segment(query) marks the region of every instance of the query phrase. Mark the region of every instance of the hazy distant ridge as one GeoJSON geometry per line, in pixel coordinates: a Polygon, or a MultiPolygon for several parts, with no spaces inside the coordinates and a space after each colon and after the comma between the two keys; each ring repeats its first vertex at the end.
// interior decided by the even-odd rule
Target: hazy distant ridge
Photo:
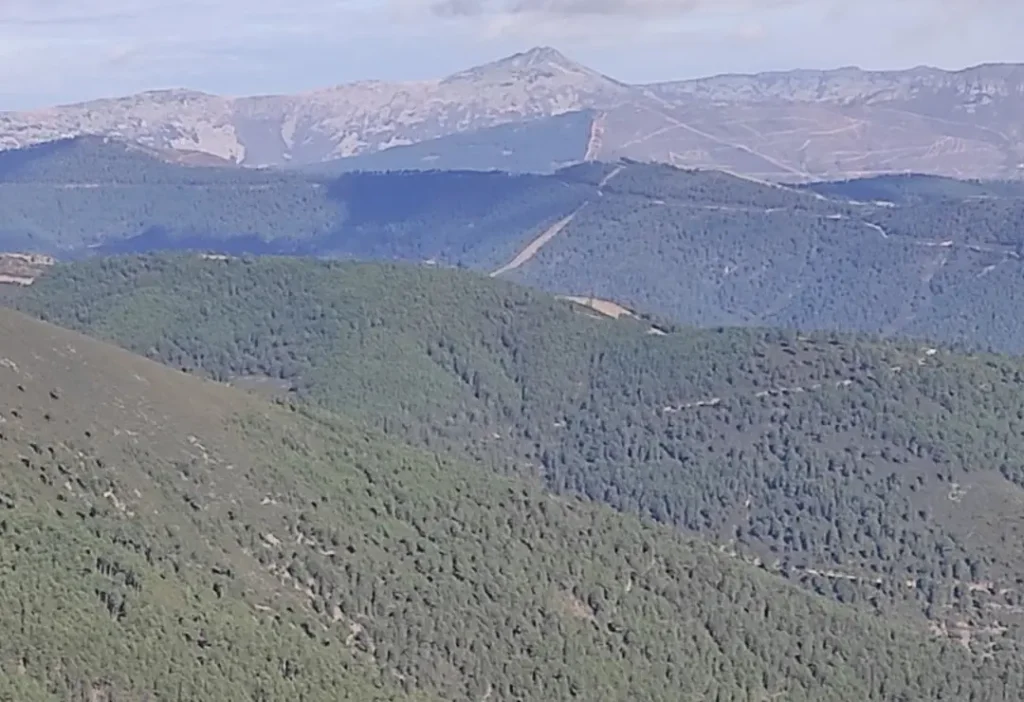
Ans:
{"type": "Polygon", "coordinates": [[[579,64],[545,46],[435,80],[404,83],[365,81],[294,95],[229,98],[186,90],[164,90],[26,112],[0,113],[0,147],[12,148],[85,133],[114,135],[155,147],[206,153],[242,165],[308,165],[493,127],[582,111],[594,111],[580,128],[589,146],[579,160],[626,157],[664,161],[685,166],[718,168],[771,179],[800,180],[910,171],[962,177],[1018,177],[1024,170],[1024,65],[988,64],[953,72],[924,67],[890,72],[849,68],[729,75],[649,85],[627,85],[579,64]]]}

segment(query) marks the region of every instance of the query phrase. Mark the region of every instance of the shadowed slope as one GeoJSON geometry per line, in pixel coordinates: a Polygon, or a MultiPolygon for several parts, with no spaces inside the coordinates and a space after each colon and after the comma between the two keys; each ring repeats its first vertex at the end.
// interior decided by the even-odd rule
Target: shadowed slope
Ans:
{"type": "Polygon", "coordinates": [[[79,138],[0,154],[0,250],[48,252],[64,258],[174,250],[241,255],[281,254],[365,260],[398,260],[485,271],[561,295],[595,297],[700,326],[737,325],[856,331],[888,335],[912,335],[1009,351],[1024,349],[1024,328],[1015,312],[1024,302],[1020,275],[1024,205],[1020,184],[963,182],[924,176],[897,176],[797,188],[727,175],[633,162],[580,164],[548,175],[461,171],[346,173],[333,178],[265,170],[185,167],[122,143],[96,138],[79,138]]]}

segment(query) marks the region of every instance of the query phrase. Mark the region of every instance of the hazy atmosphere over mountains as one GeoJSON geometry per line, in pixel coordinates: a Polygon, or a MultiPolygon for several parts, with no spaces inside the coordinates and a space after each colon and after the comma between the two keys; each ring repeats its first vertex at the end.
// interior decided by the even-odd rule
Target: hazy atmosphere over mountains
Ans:
{"type": "MultiPolygon", "coordinates": [[[[578,164],[548,175],[469,171],[420,171],[330,174],[254,169],[194,167],[175,162],[180,155],[96,138],[81,138],[0,153],[0,249],[70,258],[171,249],[232,254],[276,254],[392,261],[466,268],[565,295],[613,301],[628,308],[693,325],[775,326],[910,335],[1013,352],[1024,351],[1024,328],[1016,311],[1024,300],[1024,182],[967,182],[928,176],[892,176],[786,188],[719,173],[631,162],[578,164]]],[[[554,132],[539,129],[506,136],[520,163],[547,161],[570,145],[562,130],[575,126],[570,119],[554,132]]],[[[451,142],[445,152],[447,161],[494,158],[497,153],[472,142],[451,142]]],[[[33,266],[18,257],[10,261],[8,275],[31,282],[33,266]]]]}
{"type": "MultiPolygon", "coordinates": [[[[434,80],[399,83],[365,81],[294,95],[230,98],[186,90],[158,91],[43,110],[0,114],[0,145],[12,148],[79,134],[113,135],[157,147],[209,154],[225,161],[250,166],[301,166],[425,142],[455,134],[471,134],[499,125],[535,126],[536,121],[577,113],[570,161],[627,158],[662,161],[685,167],[717,168],[765,179],[793,181],[904,172],[930,173],[965,178],[1012,178],[1024,176],[1024,65],[992,64],[951,72],[927,68],[890,72],[868,72],[852,69],[737,75],[643,85],[624,84],[576,62],[552,48],[542,47],[434,80]]],[[[503,169],[500,146],[488,165],[503,169]]]]}
{"type": "Polygon", "coordinates": [[[603,72],[631,82],[642,83],[724,73],[803,68],[820,69],[856,65],[872,69],[907,68],[923,64],[952,69],[981,63],[1023,61],[1017,28],[1024,24],[1024,6],[1010,0],[899,0],[787,0],[543,2],[488,1],[454,4],[428,0],[345,1],[297,0],[285,4],[263,0],[75,0],[6,0],[0,7],[0,45],[6,68],[0,78],[0,109],[24,109],[159,88],[189,88],[235,95],[295,92],[364,79],[396,81],[430,79],[540,44],[552,44],[603,72]]]}
{"type": "Polygon", "coordinates": [[[0,3],[0,425],[0,702],[771,702],[1020,702],[1024,697],[1024,332],[1024,4],[1002,0],[863,0],[298,0],[285,4],[254,0],[9,0],[0,3]]]}

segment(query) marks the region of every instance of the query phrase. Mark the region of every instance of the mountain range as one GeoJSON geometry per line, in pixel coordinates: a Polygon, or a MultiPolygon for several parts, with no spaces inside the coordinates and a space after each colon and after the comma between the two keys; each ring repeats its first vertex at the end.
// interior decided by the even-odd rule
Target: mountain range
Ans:
{"type": "Polygon", "coordinates": [[[473,168],[551,170],[571,162],[625,158],[661,161],[684,167],[720,169],[768,180],[799,181],[853,177],[898,172],[919,172],[963,178],[1018,178],[1024,171],[1024,65],[986,64],[954,72],[924,67],[898,71],[864,71],[856,68],[735,75],[644,85],[627,85],[573,61],[550,47],[540,47],[436,80],[409,83],[357,82],[302,94],[230,98],[187,90],[165,90],[30,111],[0,113],[0,147],[13,148],[84,134],[112,136],[179,153],[178,158],[254,166],[317,166],[342,159],[333,168],[348,170],[345,159],[359,157],[359,167],[432,168],[449,161],[469,140],[485,155],[473,158],[473,168]],[[526,129],[535,136],[511,138],[504,125],[526,129]],[[557,155],[545,152],[557,140],[557,155]]]}
{"type": "Polygon", "coordinates": [[[543,47],[436,81],[399,85],[368,82],[302,95],[232,99],[175,90],[0,117],[0,310],[0,700],[26,702],[200,701],[498,702],[592,700],[759,702],[1017,702],[1024,698],[1024,360],[997,352],[1024,352],[1024,182],[1019,177],[1023,66],[989,65],[961,71],[805,71],[627,86],[543,47]]]}
{"type": "MultiPolygon", "coordinates": [[[[168,161],[166,152],[109,139],[85,137],[0,153],[0,250],[75,259],[110,254],[178,250],[234,255],[288,254],[326,258],[401,261],[424,265],[467,268],[562,295],[602,301],[685,324],[826,329],[924,337],[943,342],[1015,352],[1024,351],[1024,327],[1015,321],[1024,298],[1020,258],[1024,249],[1024,185],[1017,181],[968,182],[933,176],[892,176],[791,186],[756,182],[722,173],[631,162],[577,164],[547,175],[463,170],[327,174],[187,165],[168,161]]],[[[47,266],[11,256],[0,270],[14,282],[27,282],[47,266]]]]}

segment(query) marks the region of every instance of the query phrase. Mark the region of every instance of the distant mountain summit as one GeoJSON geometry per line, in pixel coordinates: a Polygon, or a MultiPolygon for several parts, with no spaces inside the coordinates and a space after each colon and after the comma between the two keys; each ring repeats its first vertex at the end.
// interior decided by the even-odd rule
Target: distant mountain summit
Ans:
{"type": "Polygon", "coordinates": [[[588,85],[596,90],[628,91],[630,87],[573,60],[552,47],[536,47],[528,51],[519,53],[454,74],[443,80],[441,84],[449,84],[468,80],[521,79],[542,78],[553,79],[560,76],[562,82],[581,86],[588,85]]]}
{"type": "MultiPolygon", "coordinates": [[[[0,148],[14,148],[81,134],[110,135],[164,150],[188,152],[193,162],[206,153],[219,162],[250,166],[305,166],[442,140],[455,135],[481,133],[472,143],[490,156],[483,167],[504,168],[504,144],[491,142],[485,130],[580,113],[577,160],[613,160],[620,157],[667,162],[686,167],[713,168],[771,180],[800,181],[910,172],[973,178],[1016,178],[1024,174],[1024,65],[986,64],[952,72],[926,67],[897,71],[866,71],[854,67],[731,75],[646,85],[627,85],[575,61],[551,47],[540,46],[439,79],[400,83],[361,81],[301,94],[230,98],[184,89],[162,90],[25,112],[0,113],[0,148]]],[[[380,161],[401,167],[482,160],[451,156],[465,141],[446,143],[380,161]]]]}

